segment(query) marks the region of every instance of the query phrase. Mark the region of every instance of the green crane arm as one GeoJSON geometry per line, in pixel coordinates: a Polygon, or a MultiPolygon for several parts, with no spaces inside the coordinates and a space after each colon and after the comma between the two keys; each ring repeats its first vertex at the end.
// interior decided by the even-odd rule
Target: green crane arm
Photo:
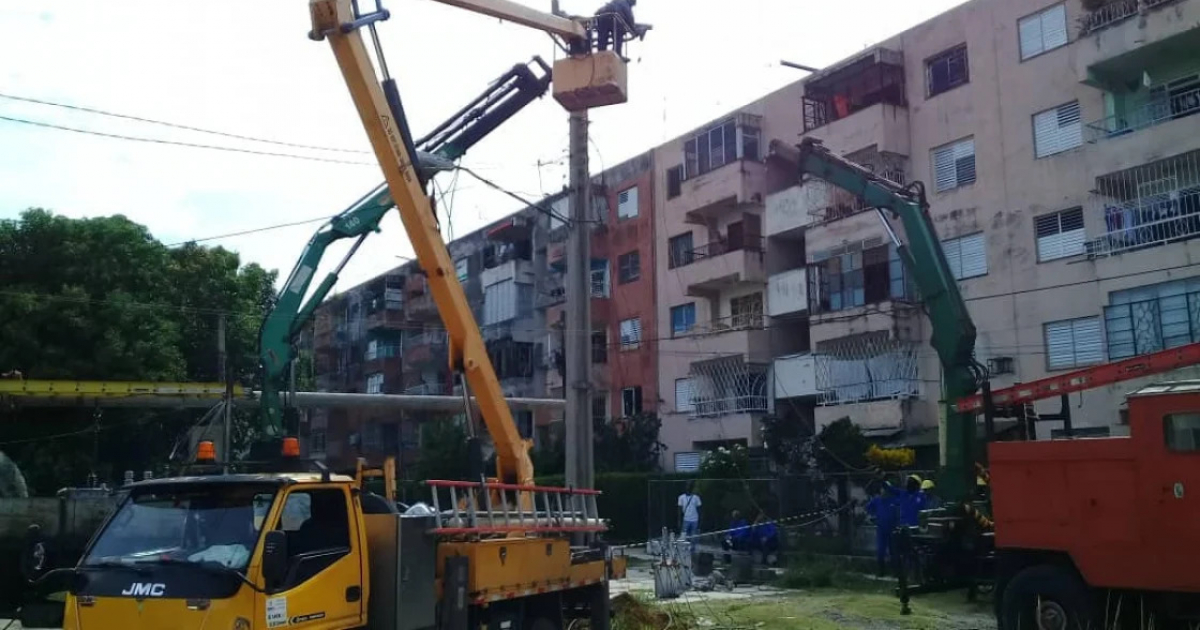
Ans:
{"type": "MultiPolygon", "coordinates": [[[[296,338],[338,280],[341,271],[369,234],[378,231],[381,220],[395,205],[384,182],[318,229],[307,245],[260,327],[260,366],[263,380],[261,398],[262,428],[270,438],[284,435],[286,411],[292,407],[287,397],[293,390],[291,382],[296,338]],[[349,251],[306,299],[314,274],[331,243],[348,238],[357,238],[349,251]]],[[[415,143],[422,178],[425,182],[440,170],[447,170],[475,144],[530,103],[544,95],[551,84],[551,68],[539,57],[534,57],[530,64],[517,64],[491,84],[481,95],[415,143]]]]}
{"type": "MultiPolygon", "coordinates": [[[[903,187],[879,177],[861,166],[834,154],[814,138],[805,138],[798,147],[772,140],[772,154],[798,166],[800,176],[811,175],[856,195],[869,207],[876,208],[891,239],[895,242],[900,257],[913,278],[931,323],[931,343],[943,367],[944,401],[952,402],[976,392],[986,374],[974,358],[976,331],[929,216],[923,185],[917,181],[903,187]],[[900,242],[889,222],[884,210],[902,222],[907,243],[900,242]]],[[[945,418],[942,464],[944,469],[939,485],[943,495],[950,500],[965,499],[970,488],[974,461],[975,416],[956,413],[948,403],[942,402],[945,418]]]]}

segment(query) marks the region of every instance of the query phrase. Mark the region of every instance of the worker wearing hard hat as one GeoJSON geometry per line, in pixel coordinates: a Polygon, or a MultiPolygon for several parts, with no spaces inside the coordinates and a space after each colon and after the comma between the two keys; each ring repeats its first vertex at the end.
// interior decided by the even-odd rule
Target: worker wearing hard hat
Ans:
{"type": "Polygon", "coordinates": [[[899,511],[899,525],[906,527],[919,525],[919,511],[926,509],[927,496],[922,491],[921,487],[924,480],[919,475],[913,474],[906,479],[905,489],[901,490],[897,489],[889,483],[885,482],[885,491],[897,499],[899,511]]]}
{"type": "Polygon", "coordinates": [[[941,507],[941,499],[937,495],[935,491],[935,485],[933,481],[929,479],[924,479],[921,484],[921,492],[925,497],[925,509],[936,509],[941,507]]]}

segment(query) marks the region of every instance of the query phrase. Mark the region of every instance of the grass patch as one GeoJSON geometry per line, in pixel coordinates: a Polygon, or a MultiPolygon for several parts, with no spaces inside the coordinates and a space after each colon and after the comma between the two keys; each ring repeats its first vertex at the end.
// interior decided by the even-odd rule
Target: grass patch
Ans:
{"type": "Polygon", "coordinates": [[[960,593],[958,599],[936,599],[913,601],[913,615],[901,616],[899,601],[889,593],[850,592],[832,589],[790,594],[777,598],[715,601],[689,605],[699,626],[691,625],[688,629],[716,628],[746,630],[842,630],[851,628],[873,630],[960,630],[964,628],[995,628],[987,605],[969,605],[960,593]]]}
{"type": "Polygon", "coordinates": [[[864,574],[868,569],[858,558],[845,558],[804,554],[789,557],[787,569],[776,582],[777,586],[790,589],[807,589],[836,588],[850,590],[880,592],[890,587],[889,583],[871,579],[864,574]]]}

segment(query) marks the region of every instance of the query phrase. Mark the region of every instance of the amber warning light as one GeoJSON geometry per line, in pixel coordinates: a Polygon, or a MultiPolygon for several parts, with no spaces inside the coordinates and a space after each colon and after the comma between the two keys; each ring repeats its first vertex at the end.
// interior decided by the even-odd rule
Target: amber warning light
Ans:
{"type": "Polygon", "coordinates": [[[212,441],[205,440],[200,442],[197,447],[196,458],[196,462],[211,462],[215,461],[215,448],[212,441]]]}
{"type": "Polygon", "coordinates": [[[300,451],[298,438],[294,437],[287,437],[283,439],[282,446],[282,457],[299,457],[300,451]]]}

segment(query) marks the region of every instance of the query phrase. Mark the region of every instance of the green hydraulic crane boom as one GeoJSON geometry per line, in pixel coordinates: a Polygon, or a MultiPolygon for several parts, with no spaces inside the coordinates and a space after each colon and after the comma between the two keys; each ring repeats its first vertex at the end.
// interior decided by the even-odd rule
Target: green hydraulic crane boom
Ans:
{"type": "MultiPolygon", "coordinates": [[[[378,231],[381,220],[394,206],[387,184],[383,183],[322,226],[310,240],[260,327],[260,363],[263,379],[261,397],[262,427],[270,438],[281,438],[290,419],[285,418],[292,407],[290,399],[296,339],[315,311],[334,286],[341,271],[369,234],[378,231]],[[332,243],[349,238],[356,239],[346,255],[305,300],[315,272],[327,249],[332,243]]],[[[464,155],[467,150],[530,103],[544,95],[551,84],[551,69],[539,56],[527,64],[517,64],[491,84],[486,91],[415,144],[423,183],[427,181],[437,172],[453,168],[453,162],[464,155]]]]}
{"type": "Polygon", "coordinates": [[[944,427],[942,465],[944,470],[939,485],[943,496],[950,501],[966,499],[973,485],[975,425],[975,415],[956,412],[950,404],[975,393],[986,379],[986,371],[974,358],[976,331],[929,216],[923,183],[917,181],[901,186],[880,177],[860,165],[834,154],[814,138],[804,138],[799,146],[772,140],[771,153],[798,166],[800,177],[811,175],[858,196],[868,206],[876,209],[903,262],[913,277],[931,324],[931,341],[943,368],[943,399],[944,427]],[[900,242],[884,210],[902,222],[907,243],[900,242]]]}

